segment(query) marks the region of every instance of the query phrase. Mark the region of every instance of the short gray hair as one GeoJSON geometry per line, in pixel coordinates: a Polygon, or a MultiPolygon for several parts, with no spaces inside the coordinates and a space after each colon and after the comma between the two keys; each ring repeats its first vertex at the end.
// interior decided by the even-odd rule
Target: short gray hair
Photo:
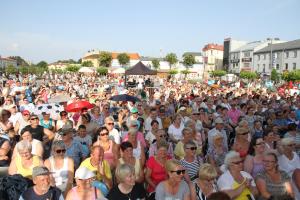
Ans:
{"type": "Polygon", "coordinates": [[[225,166],[228,170],[228,167],[231,163],[232,159],[236,157],[240,157],[240,154],[238,152],[234,151],[229,151],[226,155],[224,161],[225,166]]]}
{"type": "Polygon", "coordinates": [[[281,143],[283,146],[287,146],[287,145],[295,143],[294,139],[290,137],[285,138],[281,139],[281,143]]]}
{"type": "Polygon", "coordinates": [[[61,140],[55,140],[54,142],[53,140],[52,147],[52,151],[53,151],[58,148],[63,149],[67,148],[66,147],[65,143],[61,140]]]}
{"type": "Polygon", "coordinates": [[[131,165],[125,164],[121,164],[117,166],[115,173],[116,177],[118,181],[119,182],[123,182],[128,175],[135,174],[135,170],[131,165]]]}
{"type": "Polygon", "coordinates": [[[113,121],[114,123],[114,118],[111,116],[107,116],[109,117],[106,117],[104,121],[106,123],[109,119],[109,121],[113,121]]]}
{"type": "Polygon", "coordinates": [[[17,143],[16,147],[18,151],[19,152],[23,150],[28,150],[30,153],[32,149],[32,145],[29,141],[25,140],[23,140],[21,141],[18,143],[17,143]]]}

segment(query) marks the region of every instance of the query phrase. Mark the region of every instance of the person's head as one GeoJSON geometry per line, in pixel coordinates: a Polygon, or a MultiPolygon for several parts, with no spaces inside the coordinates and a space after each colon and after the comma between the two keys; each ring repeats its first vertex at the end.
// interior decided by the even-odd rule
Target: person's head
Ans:
{"type": "Polygon", "coordinates": [[[48,120],[50,119],[50,113],[48,112],[42,112],[43,119],[48,120]]]}
{"type": "Polygon", "coordinates": [[[195,142],[193,140],[189,140],[188,142],[184,144],[184,149],[186,156],[193,156],[195,155],[197,150],[197,146],[195,142]]]}
{"type": "Polygon", "coordinates": [[[254,122],[254,128],[257,129],[261,129],[262,128],[262,124],[261,121],[257,120],[255,121],[254,122]]]}
{"type": "Polygon", "coordinates": [[[93,161],[98,163],[99,162],[102,160],[103,160],[104,155],[104,151],[102,147],[100,146],[92,146],[91,149],[91,158],[93,161]]]}
{"type": "Polygon", "coordinates": [[[89,123],[91,121],[91,117],[90,114],[86,113],[82,114],[81,113],[82,122],[85,123],[89,123]]]}
{"type": "Polygon", "coordinates": [[[215,125],[216,129],[221,130],[224,128],[224,122],[222,118],[219,117],[215,119],[215,125]]]}
{"type": "Polygon", "coordinates": [[[218,191],[220,192],[215,192],[208,196],[207,200],[231,200],[230,196],[226,193],[224,192],[218,191]]]}
{"type": "Polygon", "coordinates": [[[167,138],[167,134],[166,134],[164,129],[158,129],[154,135],[155,135],[156,139],[156,141],[159,141],[163,139],[166,140],[167,138]]]}
{"type": "Polygon", "coordinates": [[[130,110],[131,114],[131,116],[135,119],[137,119],[138,115],[138,109],[135,107],[130,110]]]}
{"type": "Polygon", "coordinates": [[[169,179],[173,179],[171,180],[175,182],[179,182],[183,179],[185,172],[185,170],[183,166],[181,166],[180,162],[178,160],[172,159],[173,160],[168,160],[165,165],[167,171],[169,176],[169,179]]]}
{"type": "Polygon", "coordinates": [[[223,146],[223,139],[224,139],[223,135],[219,132],[217,132],[213,137],[213,145],[216,146],[223,146]]]}
{"type": "Polygon", "coordinates": [[[238,126],[238,128],[237,126],[235,130],[236,132],[236,137],[240,139],[247,140],[248,140],[248,138],[250,131],[248,128],[243,128],[245,127],[238,126]]]}
{"type": "Polygon", "coordinates": [[[94,106],[96,107],[92,108],[91,113],[95,115],[100,115],[100,110],[99,106],[94,106]]]}
{"type": "Polygon", "coordinates": [[[75,178],[77,186],[83,189],[87,189],[91,188],[91,185],[95,177],[95,173],[88,169],[89,168],[84,167],[80,167],[76,170],[75,174],[75,178]]]}
{"type": "Polygon", "coordinates": [[[1,122],[5,122],[10,118],[11,114],[12,113],[8,110],[4,110],[6,109],[2,110],[0,116],[0,120],[1,122]]]}
{"type": "Polygon", "coordinates": [[[249,154],[254,156],[255,155],[259,155],[264,153],[265,149],[265,143],[262,137],[253,137],[251,140],[249,147],[249,151],[248,152],[249,154]]]}
{"type": "Polygon", "coordinates": [[[39,119],[37,115],[33,114],[30,116],[30,124],[35,126],[39,124],[39,119]]]}
{"type": "Polygon", "coordinates": [[[278,170],[278,159],[276,154],[272,152],[267,152],[264,154],[263,161],[264,169],[267,171],[274,170],[274,169],[278,170]]]}
{"type": "Polygon", "coordinates": [[[33,140],[31,132],[27,129],[25,128],[23,128],[20,133],[20,134],[22,138],[22,140],[25,140],[31,142],[33,140]]]}
{"type": "Polygon", "coordinates": [[[120,183],[127,184],[125,185],[132,186],[132,188],[135,184],[135,171],[134,167],[128,164],[121,164],[117,166],[115,173],[117,180],[120,183]]]}
{"type": "Polygon", "coordinates": [[[61,119],[66,119],[68,117],[68,113],[65,111],[61,111],[60,114],[61,119]]]}
{"type": "Polygon", "coordinates": [[[109,131],[113,130],[114,126],[114,118],[111,116],[109,116],[105,118],[105,125],[106,127],[109,131]]]}
{"type": "Polygon", "coordinates": [[[290,154],[294,151],[295,151],[296,144],[293,138],[289,137],[288,138],[284,138],[281,140],[281,144],[283,148],[284,152],[284,153],[289,154],[290,154]]]}
{"type": "Polygon", "coordinates": [[[137,132],[139,128],[139,121],[137,120],[131,120],[129,121],[128,121],[127,125],[129,129],[132,129],[133,131],[133,129],[137,132]]]}
{"type": "Polygon", "coordinates": [[[207,181],[207,185],[208,184],[214,181],[215,179],[218,175],[216,170],[215,167],[214,168],[211,164],[205,163],[201,165],[199,169],[198,174],[200,180],[207,181]]]}
{"type": "Polygon", "coordinates": [[[108,104],[104,104],[102,108],[102,112],[108,113],[109,111],[109,105],[108,104]]]}
{"type": "Polygon", "coordinates": [[[51,174],[47,168],[43,166],[37,166],[32,169],[32,176],[33,182],[35,185],[35,186],[39,191],[40,192],[45,193],[49,190],[50,186],[50,174],[51,174]]]}
{"type": "Polygon", "coordinates": [[[150,116],[153,120],[154,119],[157,117],[157,112],[156,108],[151,108],[150,111],[150,116]]]}
{"type": "Polygon", "coordinates": [[[164,159],[168,158],[167,157],[168,150],[169,146],[168,142],[166,140],[162,139],[163,140],[157,141],[157,157],[164,159]]]}
{"type": "Polygon", "coordinates": [[[288,131],[293,132],[291,131],[296,131],[297,129],[297,124],[295,123],[289,123],[288,126],[288,131]]]}
{"type": "Polygon", "coordinates": [[[193,130],[191,128],[187,127],[185,127],[182,131],[183,139],[187,141],[192,139],[193,137],[193,130]]]}
{"type": "Polygon", "coordinates": [[[153,132],[157,131],[159,127],[159,124],[157,120],[152,120],[151,122],[151,126],[152,130],[151,128],[152,132],[153,132]]]}
{"type": "Polygon", "coordinates": [[[179,114],[175,114],[173,118],[173,123],[179,125],[181,124],[182,120],[182,116],[179,114]]]}
{"type": "Polygon", "coordinates": [[[74,130],[72,126],[69,124],[65,124],[62,128],[58,130],[58,134],[61,135],[63,141],[68,141],[72,139],[74,130]]]}
{"type": "Polygon", "coordinates": [[[243,169],[243,162],[244,162],[240,156],[240,154],[238,152],[234,151],[230,151],[226,154],[224,162],[226,168],[233,171],[242,171],[243,169]]]}
{"type": "Polygon", "coordinates": [[[52,150],[53,156],[58,157],[64,157],[66,152],[66,147],[65,143],[61,140],[55,140],[54,142],[53,140],[52,146],[52,150]]]}
{"type": "Polygon", "coordinates": [[[86,126],[84,125],[79,125],[78,129],[78,133],[79,137],[84,138],[87,134],[86,126]]]}
{"type": "Polygon", "coordinates": [[[126,141],[127,142],[122,142],[120,146],[120,147],[122,154],[123,157],[133,157],[133,146],[130,142],[126,141]]]}
{"type": "Polygon", "coordinates": [[[109,140],[109,130],[105,127],[100,127],[98,131],[98,136],[99,140],[105,141],[109,140]]]}
{"type": "Polygon", "coordinates": [[[26,140],[24,140],[20,141],[19,143],[17,143],[16,147],[18,152],[21,157],[21,158],[26,160],[31,158],[32,156],[32,152],[31,154],[32,148],[32,146],[30,142],[26,140]]]}

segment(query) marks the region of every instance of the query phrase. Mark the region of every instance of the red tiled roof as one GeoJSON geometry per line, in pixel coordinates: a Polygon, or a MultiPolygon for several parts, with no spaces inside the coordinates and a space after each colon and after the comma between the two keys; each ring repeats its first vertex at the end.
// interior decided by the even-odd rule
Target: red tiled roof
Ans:
{"type": "Polygon", "coordinates": [[[0,60],[12,61],[16,61],[16,60],[9,58],[4,58],[0,57],[0,60]]]}
{"type": "MultiPolygon", "coordinates": [[[[126,53],[129,57],[131,60],[139,60],[140,58],[139,54],[137,53],[126,53]]],[[[84,59],[95,59],[99,58],[99,54],[91,54],[93,55],[89,55],[85,57],[82,58],[84,59]]],[[[121,53],[112,52],[111,54],[113,59],[117,59],[117,56],[121,53]]]]}
{"type": "Polygon", "coordinates": [[[214,49],[215,50],[223,51],[224,49],[223,45],[213,44],[208,44],[204,46],[203,51],[212,50],[214,49]]]}

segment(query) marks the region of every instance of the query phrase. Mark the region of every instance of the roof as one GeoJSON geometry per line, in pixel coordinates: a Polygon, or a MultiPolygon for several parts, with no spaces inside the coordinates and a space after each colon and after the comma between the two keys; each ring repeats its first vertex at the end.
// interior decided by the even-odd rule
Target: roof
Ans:
{"type": "Polygon", "coordinates": [[[202,53],[200,52],[186,52],[182,55],[189,55],[198,56],[202,56],[202,53]]]}
{"type": "Polygon", "coordinates": [[[287,42],[280,43],[269,45],[266,47],[259,50],[254,53],[254,54],[263,53],[267,53],[271,51],[271,50],[274,51],[291,50],[296,49],[300,49],[300,39],[296,40],[295,40],[287,42]]]}
{"type": "Polygon", "coordinates": [[[224,49],[223,45],[213,44],[208,44],[204,46],[203,51],[212,50],[212,49],[216,50],[223,51],[224,49]]]}
{"type": "MultiPolygon", "coordinates": [[[[130,60],[139,60],[140,58],[139,54],[137,53],[125,53],[129,56],[130,60]]],[[[97,59],[99,58],[99,54],[98,52],[84,57],[82,58],[84,59],[97,59]]],[[[122,53],[112,52],[111,54],[113,59],[117,59],[117,56],[122,53]]]]}
{"type": "Polygon", "coordinates": [[[125,71],[125,75],[155,75],[158,73],[154,70],[152,70],[147,67],[146,67],[140,60],[137,64],[130,68],[125,71]]]}
{"type": "Polygon", "coordinates": [[[256,46],[263,44],[261,43],[265,43],[262,41],[253,41],[255,42],[250,42],[238,48],[233,51],[230,52],[234,52],[247,51],[253,50],[251,51],[253,51],[255,47],[258,47],[256,46]]]}
{"type": "Polygon", "coordinates": [[[6,58],[0,57],[0,61],[1,60],[9,61],[16,62],[16,60],[10,58],[6,58]]]}

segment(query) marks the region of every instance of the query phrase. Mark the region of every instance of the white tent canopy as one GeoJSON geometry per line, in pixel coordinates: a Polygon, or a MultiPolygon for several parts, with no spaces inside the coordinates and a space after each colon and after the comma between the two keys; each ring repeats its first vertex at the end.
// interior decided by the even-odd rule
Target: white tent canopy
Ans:
{"type": "Polygon", "coordinates": [[[81,67],[79,70],[80,73],[95,73],[96,71],[96,69],[92,67],[81,67]]]}
{"type": "Polygon", "coordinates": [[[110,73],[115,74],[125,74],[125,69],[123,68],[117,68],[115,69],[110,69],[110,73]]]}

